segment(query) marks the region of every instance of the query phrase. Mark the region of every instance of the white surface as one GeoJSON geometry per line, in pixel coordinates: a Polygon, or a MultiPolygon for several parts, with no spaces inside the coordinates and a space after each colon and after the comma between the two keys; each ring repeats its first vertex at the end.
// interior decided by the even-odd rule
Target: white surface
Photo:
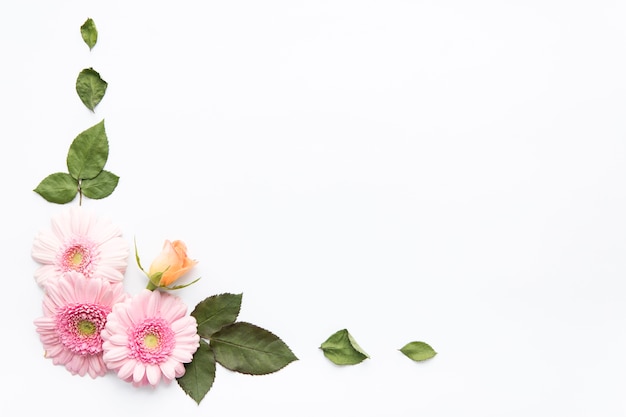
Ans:
{"type": "MultiPolygon", "coordinates": [[[[0,396],[0,415],[36,413],[73,416],[145,415],[402,416],[626,416],[626,53],[626,4],[615,1],[265,1],[219,2],[26,1],[0,5],[2,147],[4,299],[0,306],[4,387],[0,396]],[[224,291],[244,293],[241,318],[278,333],[300,359],[274,375],[251,378],[218,368],[215,384],[199,407],[175,385],[139,390],[111,375],[94,380],[74,376],[45,358],[32,321],[41,314],[41,292],[32,278],[31,239],[61,207],[47,203],[31,190],[48,174],[64,170],[68,145],[77,134],[104,118],[111,148],[107,168],[122,178],[110,198],[84,203],[121,226],[130,243],[135,236],[145,263],[158,253],[164,239],[183,239],[200,263],[195,271],[203,280],[180,294],[191,307],[206,296],[224,291]],[[347,327],[372,358],[357,366],[339,369],[324,358],[318,347],[331,333],[347,327]],[[91,65],[110,85],[94,115],[81,104],[73,88],[78,71],[91,65]],[[433,360],[417,365],[396,350],[411,340],[425,340],[439,352],[433,360]],[[94,18],[101,38],[90,53],[78,30],[88,16],[94,18]]],[[[125,285],[131,293],[145,285],[131,258],[125,285]]]]}

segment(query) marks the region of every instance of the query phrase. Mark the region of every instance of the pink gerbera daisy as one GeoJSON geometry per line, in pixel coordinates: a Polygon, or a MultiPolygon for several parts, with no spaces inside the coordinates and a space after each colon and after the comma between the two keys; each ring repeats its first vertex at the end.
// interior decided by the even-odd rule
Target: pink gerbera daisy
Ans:
{"type": "Polygon", "coordinates": [[[45,289],[43,304],[44,316],[34,321],[47,357],[52,359],[55,365],[64,365],[71,373],[83,376],[88,373],[92,378],[104,375],[107,369],[102,358],[103,352],[101,334],[113,305],[126,299],[122,284],[112,284],[96,277],[87,280],[79,272],[71,271],[61,277],[51,281],[45,289]]]}
{"type": "Polygon", "coordinates": [[[129,252],[128,243],[123,239],[121,231],[107,219],[98,217],[80,206],[73,206],[68,210],[62,211],[51,219],[51,230],[42,231],[36,236],[32,249],[32,256],[34,260],[42,264],[35,272],[35,280],[44,289],[49,280],[71,271],[76,271],[81,273],[86,277],[98,276],[112,282],[122,282],[127,265],[129,252]]]}
{"type": "Polygon", "coordinates": [[[197,323],[194,317],[186,314],[187,308],[180,298],[157,290],[153,291],[145,289],[130,300],[115,306],[102,333],[104,353],[103,358],[108,368],[114,370],[120,378],[137,386],[150,385],[155,386],[162,380],[168,383],[175,378],[181,377],[185,372],[184,364],[190,362],[199,346],[199,336],[197,332],[197,323]]]}

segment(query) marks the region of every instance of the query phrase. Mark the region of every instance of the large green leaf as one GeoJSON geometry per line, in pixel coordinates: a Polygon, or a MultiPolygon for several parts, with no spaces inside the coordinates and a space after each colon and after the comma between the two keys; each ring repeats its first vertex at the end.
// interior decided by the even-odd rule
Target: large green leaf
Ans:
{"type": "Polygon", "coordinates": [[[101,199],[110,195],[115,189],[119,181],[119,177],[109,171],[103,170],[93,179],[86,179],[81,181],[81,192],[87,197],[93,199],[101,199]]]}
{"type": "Polygon", "coordinates": [[[216,369],[216,363],[214,354],[209,344],[205,341],[201,339],[199,348],[195,353],[191,362],[185,365],[185,374],[181,377],[176,379],[179,385],[187,395],[189,395],[198,405],[211,388],[215,379],[216,369]]]}
{"type": "Polygon", "coordinates": [[[215,353],[216,361],[226,368],[241,373],[255,375],[262,375],[276,372],[297,359],[297,358],[287,345],[277,336],[267,330],[245,322],[238,322],[224,327],[212,335],[210,343],[215,353]]]}
{"type": "Polygon", "coordinates": [[[42,180],[34,190],[37,193],[50,202],[60,204],[65,204],[71,202],[75,197],[78,192],[78,181],[66,173],[59,172],[57,173],[51,174],[42,180]]]}
{"type": "Polygon", "coordinates": [[[67,157],[67,165],[70,175],[77,180],[90,179],[95,178],[103,169],[108,158],[109,148],[108,141],[105,130],[104,119],[102,121],[80,133],[74,140],[70,146],[67,157]]]}
{"type": "Polygon", "coordinates": [[[336,332],[321,344],[320,348],[326,357],[334,363],[338,365],[353,365],[361,362],[369,357],[357,343],[347,329],[343,329],[336,332]]]}
{"type": "Polygon", "coordinates": [[[214,333],[218,331],[224,326],[234,323],[240,311],[242,299],[242,294],[237,294],[223,293],[225,294],[214,295],[207,298],[197,304],[191,315],[196,318],[198,325],[198,334],[204,338],[210,338],[214,333]]]}
{"type": "Polygon", "coordinates": [[[98,37],[98,33],[96,28],[95,23],[92,18],[88,18],[81,27],[80,30],[82,38],[88,46],[90,50],[95,46],[98,37]]]}
{"type": "Polygon", "coordinates": [[[79,74],[76,81],[76,90],[79,97],[86,107],[93,111],[105,95],[108,83],[101,78],[99,73],[92,68],[88,68],[82,70],[79,74]]]}
{"type": "Polygon", "coordinates": [[[431,346],[424,342],[417,341],[413,341],[408,343],[400,349],[403,354],[409,358],[415,361],[423,361],[429,359],[433,357],[437,354],[431,346]]]}

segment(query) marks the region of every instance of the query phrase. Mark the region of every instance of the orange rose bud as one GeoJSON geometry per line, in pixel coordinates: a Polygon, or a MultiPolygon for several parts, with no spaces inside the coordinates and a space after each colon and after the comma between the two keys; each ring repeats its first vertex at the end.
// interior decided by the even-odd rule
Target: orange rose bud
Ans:
{"type": "Polygon", "coordinates": [[[149,276],[159,273],[163,273],[159,282],[159,286],[169,286],[181,277],[193,267],[198,261],[190,259],[187,255],[187,248],[183,241],[177,240],[171,242],[167,239],[164,243],[162,251],[152,263],[149,270],[149,276]]]}

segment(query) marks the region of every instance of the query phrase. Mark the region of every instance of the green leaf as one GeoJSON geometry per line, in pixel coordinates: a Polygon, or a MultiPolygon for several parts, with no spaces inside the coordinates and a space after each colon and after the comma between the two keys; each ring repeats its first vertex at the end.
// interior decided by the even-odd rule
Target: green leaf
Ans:
{"type": "Polygon", "coordinates": [[[93,68],[88,68],[82,70],[79,74],[76,81],[76,90],[80,99],[87,108],[93,111],[100,102],[104,96],[108,85],[93,68]]]}
{"type": "Polygon", "coordinates": [[[140,259],[138,252],[136,240],[136,237],[134,240],[135,258],[138,268],[147,275],[141,264],[140,259]]]}
{"type": "Polygon", "coordinates": [[[150,282],[155,288],[159,288],[161,286],[159,285],[163,274],[166,271],[160,271],[148,276],[148,278],[150,282]]]}
{"type": "Polygon", "coordinates": [[[224,326],[234,323],[240,311],[242,298],[242,294],[235,294],[225,293],[218,295],[210,296],[197,304],[191,315],[196,318],[198,325],[198,334],[204,338],[210,338],[214,333],[218,331],[224,326]]]}
{"type": "Polygon", "coordinates": [[[70,175],[77,180],[92,179],[99,175],[103,169],[108,157],[109,147],[104,125],[104,119],[102,121],[82,132],[76,137],[70,146],[67,158],[67,165],[70,175]]]}
{"type": "Polygon", "coordinates": [[[97,41],[98,33],[93,19],[88,18],[80,28],[82,38],[87,45],[88,45],[90,50],[94,47],[97,41]]]}
{"type": "Polygon", "coordinates": [[[199,348],[195,353],[191,362],[184,365],[185,367],[185,374],[181,377],[176,379],[179,385],[187,395],[189,395],[198,405],[211,388],[215,379],[216,369],[216,363],[214,354],[212,349],[208,343],[201,339],[199,348]]]}
{"type": "Polygon", "coordinates": [[[431,346],[424,342],[416,341],[408,343],[400,349],[403,354],[409,358],[415,361],[423,361],[429,359],[433,357],[437,354],[431,346]]]}
{"type": "Polygon", "coordinates": [[[253,375],[262,375],[276,372],[297,359],[291,350],[279,337],[264,329],[246,322],[238,322],[224,327],[212,335],[210,342],[215,353],[216,361],[226,368],[233,371],[253,375]]]}
{"type": "Polygon", "coordinates": [[[75,197],[78,192],[78,181],[73,178],[67,173],[58,172],[50,175],[43,179],[34,190],[37,193],[50,202],[60,204],[65,204],[71,202],[75,197]]]}
{"type": "Polygon", "coordinates": [[[326,341],[321,344],[320,348],[326,357],[334,363],[338,365],[353,365],[361,362],[369,357],[357,343],[347,329],[343,329],[338,331],[329,337],[326,341]]]}
{"type": "Polygon", "coordinates": [[[118,183],[119,177],[109,171],[103,170],[94,178],[81,181],[81,189],[83,194],[87,197],[93,199],[101,199],[111,195],[118,183]]]}
{"type": "Polygon", "coordinates": [[[184,284],[177,285],[171,286],[160,286],[161,288],[165,288],[168,290],[177,290],[185,288],[190,286],[199,281],[201,279],[200,277],[188,283],[184,284]]]}

